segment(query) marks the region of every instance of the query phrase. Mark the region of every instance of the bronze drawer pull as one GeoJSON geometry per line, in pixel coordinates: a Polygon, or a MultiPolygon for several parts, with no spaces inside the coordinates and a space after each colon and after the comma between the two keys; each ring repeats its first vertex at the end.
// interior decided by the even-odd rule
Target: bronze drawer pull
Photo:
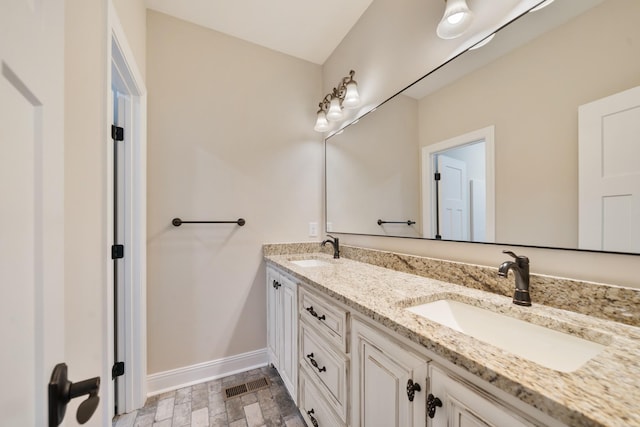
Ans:
{"type": "Polygon", "coordinates": [[[312,414],[314,414],[314,410],[313,408],[309,411],[307,411],[307,415],[309,416],[314,427],[318,427],[319,425],[316,419],[314,418],[312,414]]]}
{"type": "Polygon", "coordinates": [[[314,317],[321,321],[323,321],[326,319],[325,315],[318,316],[317,311],[316,313],[312,306],[305,308],[306,312],[307,311],[314,317]]]}
{"type": "Polygon", "coordinates": [[[319,366],[315,359],[314,358],[314,353],[311,353],[306,356],[310,361],[311,364],[320,372],[325,372],[326,370],[326,366],[324,366],[321,368],[319,368],[319,366]]]}

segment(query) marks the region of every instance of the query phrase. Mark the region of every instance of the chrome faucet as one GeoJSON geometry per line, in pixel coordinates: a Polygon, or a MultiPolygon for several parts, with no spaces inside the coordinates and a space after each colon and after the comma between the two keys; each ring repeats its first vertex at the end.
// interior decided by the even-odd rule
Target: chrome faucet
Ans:
{"type": "Polygon", "coordinates": [[[514,258],[516,262],[510,261],[506,261],[501,264],[498,271],[498,274],[503,277],[507,277],[509,270],[513,270],[515,278],[515,290],[513,299],[513,303],[522,306],[531,306],[531,300],[529,292],[530,277],[529,270],[529,259],[524,256],[519,256],[512,252],[504,250],[503,253],[507,254],[514,258]]]}
{"type": "Polygon", "coordinates": [[[338,259],[340,254],[339,245],[339,239],[335,237],[328,234],[326,235],[331,239],[324,240],[321,244],[321,246],[325,246],[328,242],[329,243],[333,246],[334,252],[333,257],[334,259],[338,259]]]}

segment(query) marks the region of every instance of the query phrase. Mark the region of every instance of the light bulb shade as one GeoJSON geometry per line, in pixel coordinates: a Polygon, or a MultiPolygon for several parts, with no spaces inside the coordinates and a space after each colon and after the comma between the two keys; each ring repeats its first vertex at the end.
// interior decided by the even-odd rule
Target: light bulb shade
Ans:
{"type": "Polygon", "coordinates": [[[452,39],[461,36],[470,26],[473,19],[473,13],[468,7],[465,0],[446,0],[446,6],[444,15],[437,28],[437,36],[443,39],[452,39]]]}
{"type": "Polygon", "coordinates": [[[322,109],[317,114],[317,119],[316,123],[314,127],[314,130],[318,132],[324,132],[328,131],[330,126],[325,113],[322,109]]]}
{"type": "Polygon", "coordinates": [[[492,41],[496,34],[497,33],[492,33],[492,34],[486,37],[468,49],[473,50],[475,50],[480,48],[486,45],[492,41]]]}
{"type": "Polygon", "coordinates": [[[333,97],[330,102],[329,108],[326,114],[326,118],[330,121],[336,121],[341,120],[343,115],[342,111],[342,107],[341,107],[339,98],[333,97]]]}
{"type": "Polygon", "coordinates": [[[346,84],[346,90],[344,99],[342,105],[346,108],[354,108],[360,106],[360,99],[359,94],[357,88],[357,83],[352,80],[346,84]]]}
{"type": "Polygon", "coordinates": [[[529,12],[535,12],[540,10],[544,8],[554,2],[556,0],[546,0],[530,10],[529,12]]]}

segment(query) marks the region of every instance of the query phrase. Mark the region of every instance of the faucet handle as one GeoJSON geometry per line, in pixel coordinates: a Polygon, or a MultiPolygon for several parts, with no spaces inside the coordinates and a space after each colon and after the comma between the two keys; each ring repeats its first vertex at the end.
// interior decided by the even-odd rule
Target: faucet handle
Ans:
{"type": "Polygon", "coordinates": [[[518,257],[514,252],[507,250],[505,250],[501,251],[505,254],[507,254],[511,256],[512,257],[517,260],[518,258],[518,257]]]}
{"type": "Polygon", "coordinates": [[[514,253],[514,252],[507,250],[503,250],[502,252],[509,255],[515,259],[519,264],[521,262],[529,264],[529,258],[525,256],[519,256],[514,253]]]}

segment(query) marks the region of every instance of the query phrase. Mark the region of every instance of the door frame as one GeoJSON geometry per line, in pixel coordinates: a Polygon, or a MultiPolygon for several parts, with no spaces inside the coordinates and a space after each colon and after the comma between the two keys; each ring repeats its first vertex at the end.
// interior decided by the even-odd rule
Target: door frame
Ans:
{"type": "MultiPolygon", "coordinates": [[[[125,395],[123,412],[129,412],[144,406],[147,392],[146,299],[146,139],[147,91],[142,77],[112,1],[108,0],[107,23],[106,70],[107,82],[105,101],[106,107],[104,152],[106,161],[105,170],[105,190],[106,221],[104,225],[105,241],[112,245],[114,224],[113,209],[113,149],[110,132],[113,121],[113,107],[112,82],[119,77],[130,91],[131,106],[128,119],[131,127],[124,132],[129,141],[125,144],[125,155],[129,160],[125,166],[125,176],[127,199],[125,206],[125,251],[128,258],[125,268],[126,283],[128,288],[125,294],[124,314],[125,354],[125,395]],[[113,76],[112,67],[119,71],[119,76],[113,76]]],[[[111,378],[111,370],[114,363],[114,329],[113,260],[109,257],[105,261],[105,275],[103,331],[107,356],[102,378],[109,379],[108,396],[104,403],[103,416],[105,425],[110,425],[114,415],[114,387],[111,378]]]]}
{"type": "Polygon", "coordinates": [[[464,145],[484,140],[485,144],[485,171],[486,193],[486,242],[495,242],[495,126],[491,125],[487,127],[476,130],[433,144],[421,147],[421,183],[422,205],[423,238],[435,235],[435,220],[432,214],[432,205],[435,193],[435,183],[431,178],[435,172],[433,157],[436,153],[464,145]]]}

